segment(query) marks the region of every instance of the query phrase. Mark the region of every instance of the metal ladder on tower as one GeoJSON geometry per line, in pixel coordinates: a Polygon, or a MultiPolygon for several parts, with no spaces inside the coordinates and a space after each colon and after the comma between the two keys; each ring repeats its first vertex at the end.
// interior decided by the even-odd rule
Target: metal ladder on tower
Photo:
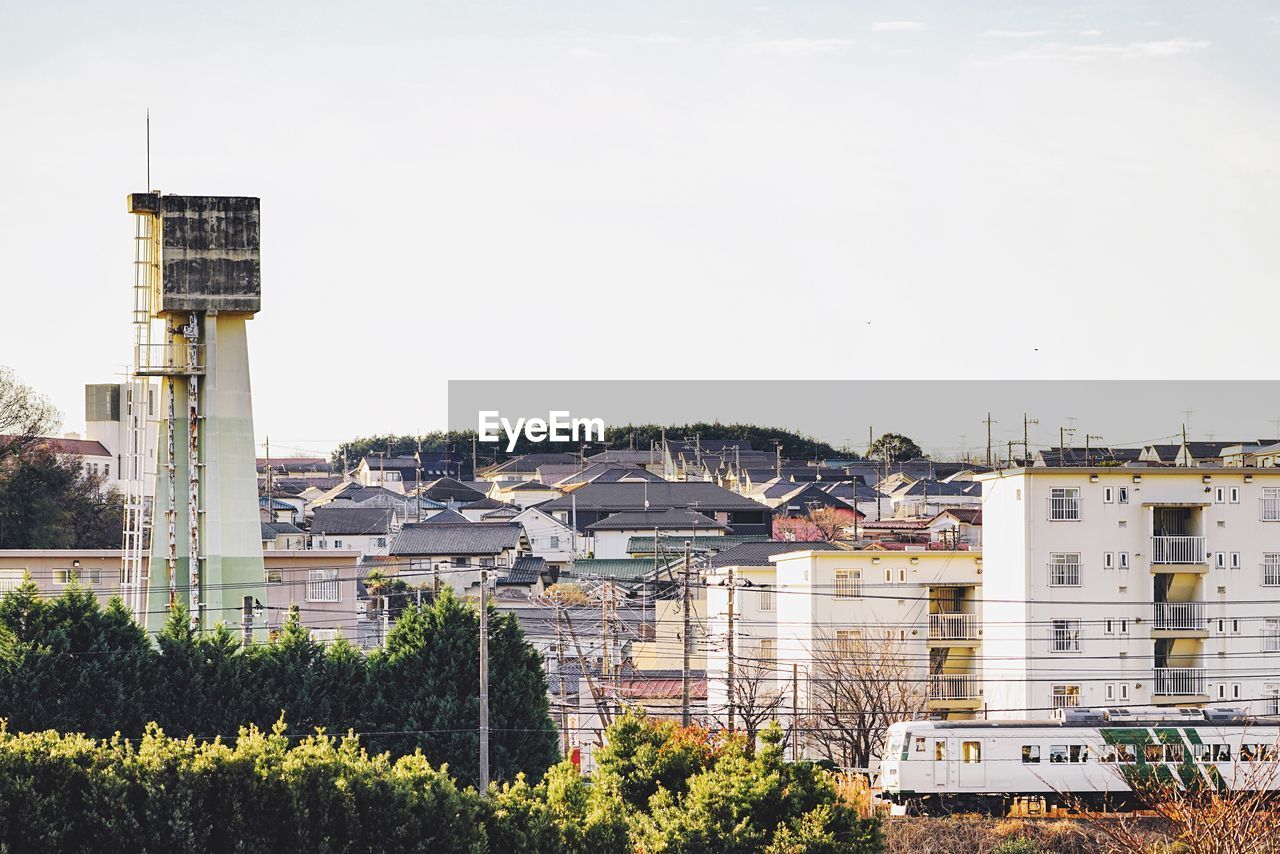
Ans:
{"type": "Polygon", "coordinates": [[[133,303],[132,318],[134,345],[132,369],[126,380],[126,410],[127,438],[125,466],[128,476],[125,480],[123,525],[121,587],[126,604],[139,622],[145,624],[148,556],[154,509],[149,504],[148,499],[155,473],[147,471],[151,457],[148,446],[149,427],[152,417],[153,385],[146,371],[151,362],[153,310],[158,293],[160,274],[160,239],[156,218],[146,214],[135,214],[133,303]]]}

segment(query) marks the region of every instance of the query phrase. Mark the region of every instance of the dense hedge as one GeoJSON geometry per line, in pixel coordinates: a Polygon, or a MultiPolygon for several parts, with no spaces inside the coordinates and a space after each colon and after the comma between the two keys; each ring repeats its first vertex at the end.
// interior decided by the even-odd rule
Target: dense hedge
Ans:
{"type": "MultiPolygon", "coordinates": [[[[185,612],[177,608],[154,644],[117,599],[103,610],[91,593],[73,586],[56,599],[44,600],[29,582],[0,600],[0,717],[8,719],[9,730],[76,732],[95,737],[140,737],[149,721],[175,735],[232,736],[249,723],[267,731],[283,714],[297,733],[362,731],[368,749],[400,756],[420,750],[432,765],[446,764],[464,782],[474,782],[477,770],[479,620],[476,610],[447,592],[428,605],[407,608],[388,637],[387,648],[366,655],[344,640],[326,647],[314,642],[293,611],[275,642],[245,648],[225,627],[199,638],[190,630],[185,612]]],[[[546,681],[538,653],[527,643],[514,616],[490,612],[491,768],[495,779],[510,780],[522,771],[536,780],[558,757],[558,738],[548,710],[546,681]]]]}
{"type": "Polygon", "coordinates": [[[740,738],[718,741],[704,731],[654,723],[633,713],[613,725],[593,779],[585,779],[567,762],[553,767],[536,786],[521,779],[495,787],[483,798],[472,788],[463,789],[419,753],[395,759],[365,752],[354,735],[336,739],[320,733],[292,743],[279,724],[270,735],[249,727],[233,743],[169,738],[152,725],[136,743],[117,737],[101,741],[51,732],[15,735],[0,726],[0,852],[102,851],[315,852],[517,852],[591,854],[628,851],[744,854],[763,851],[778,854],[879,851],[880,825],[841,803],[831,779],[810,763],[783,763],[778,728],[765,732],[764,747],[749,757],[740,738]]]}

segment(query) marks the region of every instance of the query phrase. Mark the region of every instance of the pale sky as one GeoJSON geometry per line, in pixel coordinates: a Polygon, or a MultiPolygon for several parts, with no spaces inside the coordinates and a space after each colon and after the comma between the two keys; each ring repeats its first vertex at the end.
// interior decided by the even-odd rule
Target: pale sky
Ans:
{"type": "Polygon", "coordinates": [[[1280,10],[1273,4],[1001,2],[606,2],[222,3],[8,2],[0,19],[1,362],[55,399],[70,431],[83,428],[82,384],[111,380],[128,360],[132,222],[123,198],[144,187],[143,111],[152,109],[152,185],[164,192],[262,197],[263,310],[249,326],[257,435],[271,435],[273,452],[323,450],[352,435],[444,427],[447,379],[902,378],[1275,378],[1280,259],[1280,10]]]}

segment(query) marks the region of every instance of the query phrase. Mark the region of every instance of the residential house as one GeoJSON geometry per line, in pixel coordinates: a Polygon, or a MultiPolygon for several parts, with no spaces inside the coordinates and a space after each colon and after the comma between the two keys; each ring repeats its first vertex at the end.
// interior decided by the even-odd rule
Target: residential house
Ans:
{"type": "Polygon", "coordinates": [[[538,504],[559,497],[563,494],[560,490],[535,480],[527,481],[500,481],[494,482],[488,494],[490,498],[523,508],[538,504]]]}
{"type": "Polygon", "coordinates": [[[411,584],[440,582],[450,584],[459,595],[465,596],[469,590],[479,583],[481,570],[495,571],[499,578],[514,565],[516,558],[530,554],[530,547],[522,526],[515,522],[495,522],[433,523],[429,522],[405,524],[391,543],[390,556],[396,559],[396,574],[411,584]]]}
{"type": "Polygon", "coordinates": [[[388,554],[389,543],[399,526],[399,520],[392,508],[362,505],[349,507],[328,505],[315,510],[310,523],[311,547],[320,550],[331,549],[356,550],[363,556],[388,554]]]}
{"type": "MultiPolygon", "coordinates": [[[[510,519],[523,527],[527,537],[531,553],[543,559],[548,567],[557,570],[565,567],[578,557],[586,553],[591,538],[580,534],[570,526],[561,522],[537,507],[528,507],[518,511],[510,519]]],[[[492,511],[492,513],[509,512],[506,508],[492,511]]]]}
{"type": "Polygon", "coordinates": [[[306,549],[308,537],[305,531],[292,523],[287,521],[267,522],[263,521],[261,525],[263,547],[264,551],[286,551],[306,549]]]}
{"type": "Polygon", "coordinates": [[[604,518],[587,526],[585,530],[593,539],[593,556],[605,559],[628,557],[628,542],[632,535],[660,531],[664,534],[678,538],[687,537],[722,535],[730,530],[728,526],[694,510],[669,508],[661,510],[622,511],[610,514],[604,518]]]}
{"type": "Polygon", "coordinates": [[[487,467],[482,467],[476,474],[476,479],[491,482],[536,480],[539,467],[549,465],[582,464],[578,455],[566,453],[532,453],[513,458],[487,467]]]}
{"type": "Polygon", "coordinates": [[[265,619],[265,624],[272,634],[279,630],[293,605],[298,605],[301,618],[315,640],[325,643],[332,642],[339,634],[353,642],[357,639],[357,580],[361,556],[356,550],[331,550],[321,553],[309,550],[266,552],[267,600],[265,612],[254,620],[265,619]]]}
{"type": "Polygon", "coordinates": [[[768,537],[772,530],[772,510],[757,502],[710,483],[686,482],[620,483],[589,483],[572,490],[569,494],[540,505],[540,509],[562,522],[573,526],[581,532],[586,532],[589,526],[616,512],[673,509],[693,509],[740,535],[753,534],[768,537]]]}
{"type": "Polygon", "coordinates": [[[978,507],[953,507],[942,510],[931,520],[928,527],[930,543],[936,543],[952,548],[980,549],[982,544],[982,508],[978,507]]]}

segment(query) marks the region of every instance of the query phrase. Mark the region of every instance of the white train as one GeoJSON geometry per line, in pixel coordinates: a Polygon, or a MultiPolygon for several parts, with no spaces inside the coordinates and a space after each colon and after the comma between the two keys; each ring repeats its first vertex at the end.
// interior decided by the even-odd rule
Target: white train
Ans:
{"type": "Polygon", "coordinates": [[[1002,816],[1019,806],[1033,811],[1047,807],[1083,805],[1093,809],[1123,810],[1138,806],[1129,780],[1147,774],[1181,787],[1198,780],[1237,788],[1280,790],[1280,717],[1256,717],[1238,709],[1062,709],[1051,720],[911,721],[891,725],[878,776],[881,797],[917,815],[973,811],[1002,816]]]}

